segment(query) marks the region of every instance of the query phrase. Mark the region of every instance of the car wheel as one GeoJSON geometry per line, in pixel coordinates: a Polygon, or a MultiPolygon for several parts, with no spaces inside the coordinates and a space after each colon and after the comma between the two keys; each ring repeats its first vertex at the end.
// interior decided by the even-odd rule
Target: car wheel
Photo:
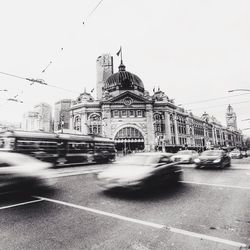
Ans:
{"type": "Polygon", "coordinates": [[[195,167],[196,169],[200,169],[202,167],[200,165],[196,165],[195,167]]]}
{"type": "Polygon", "coordinates": [[[173,178],[172,179],[172,184],[176,184],[180,182],[181,180],[182,182],[182,172],[178,172],[180,173],[175,173],[173,178]]]}
{"type": "Polygon", "coordinates": [[[221,162],[220,168],[222,169],[225,168],[226,165],[225,162],[221,162]]]}

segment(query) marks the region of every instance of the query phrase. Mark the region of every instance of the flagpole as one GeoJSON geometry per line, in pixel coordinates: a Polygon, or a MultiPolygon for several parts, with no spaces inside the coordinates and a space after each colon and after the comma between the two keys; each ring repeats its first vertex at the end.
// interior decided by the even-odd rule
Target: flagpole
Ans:
{"type": "Polygon", "coordinates": [[[121,51],[121,64],[123,64],[122,55],[122,47],[120,47],[121,51]]]}

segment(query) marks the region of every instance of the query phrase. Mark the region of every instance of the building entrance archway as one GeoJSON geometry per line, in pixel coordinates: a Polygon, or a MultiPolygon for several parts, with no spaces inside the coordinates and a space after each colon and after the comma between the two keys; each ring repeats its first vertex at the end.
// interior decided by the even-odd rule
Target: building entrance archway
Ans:
{"type": "Polygon", "coordinates": [[[134,151],[136,152],[144,150],[145,145],[144,144],[144,138],[141,132],[137,129],[133,127],[128,127],[130,126],[122,128],[118,131],[114,138],[116,146],[117,151],[119,151],[125,153],[125,154],[130,153],[134,151]]]}

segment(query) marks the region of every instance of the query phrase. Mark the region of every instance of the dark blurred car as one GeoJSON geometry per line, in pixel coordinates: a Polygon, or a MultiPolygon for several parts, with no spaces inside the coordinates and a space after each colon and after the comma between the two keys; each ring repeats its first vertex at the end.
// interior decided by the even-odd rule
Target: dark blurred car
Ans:
{"type": "Polygon", "coordinates": [[[231,165],[231,160],[227,153],[225,151],[221,150],[206,150],[196,159],[194,161],[196,165],[196,168],[207,167],[217,167],[221,168],[228,167],[231,165]]]}
{"type": "Polygon", "coordinates": [[[99,181],[99,185],[105,190],[128,189],[134,190],[164,184],[176,182],[181,178],[182,172],[182,168],[176,164],[178,163],[173,163],[170,158],[173,155],[169,153],[139,153],[127,156],[122,158],[122,159],[98,174],[97,177],[99,181]]]}
{"type": "Polygon", "coordinates": [[[23,154],[8,152],[0,152],[0,193],[12,192],[19,191],[26,191],[30,192],[34,189],[42,188],[47,189],[51,188],[55,182],[55,178],[53,178],[55,175],[55,170],[51,169],[52,165],[51,163],[43,162],[32,157],[23,154]]]}
{"type": "Polygon", "coordinates": [[[229,153],[229,156],[233,159],[242,159],[243,157],[243,155],[241,151],[237,149],[235,149],[229,153]]]}
{"type": "Polygon", "coordinates": [[[171,160],[174,161],[180,161],[182,163],[192,163],[194,162],[194,158],[195,159],[200,155],[194,150],[182,150],[178,152],[171,157],[171,160]]]}

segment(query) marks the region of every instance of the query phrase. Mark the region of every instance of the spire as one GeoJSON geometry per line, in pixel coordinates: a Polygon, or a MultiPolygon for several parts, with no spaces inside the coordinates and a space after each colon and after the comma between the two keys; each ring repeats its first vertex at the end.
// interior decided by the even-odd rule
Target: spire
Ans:
{"type": "Polygon", "coordinates": [[[120,72],[121,71],[125,71],[126,69],[125,65],[122,63],[122,60],[121,63],[118,68],[120,72]]]}

